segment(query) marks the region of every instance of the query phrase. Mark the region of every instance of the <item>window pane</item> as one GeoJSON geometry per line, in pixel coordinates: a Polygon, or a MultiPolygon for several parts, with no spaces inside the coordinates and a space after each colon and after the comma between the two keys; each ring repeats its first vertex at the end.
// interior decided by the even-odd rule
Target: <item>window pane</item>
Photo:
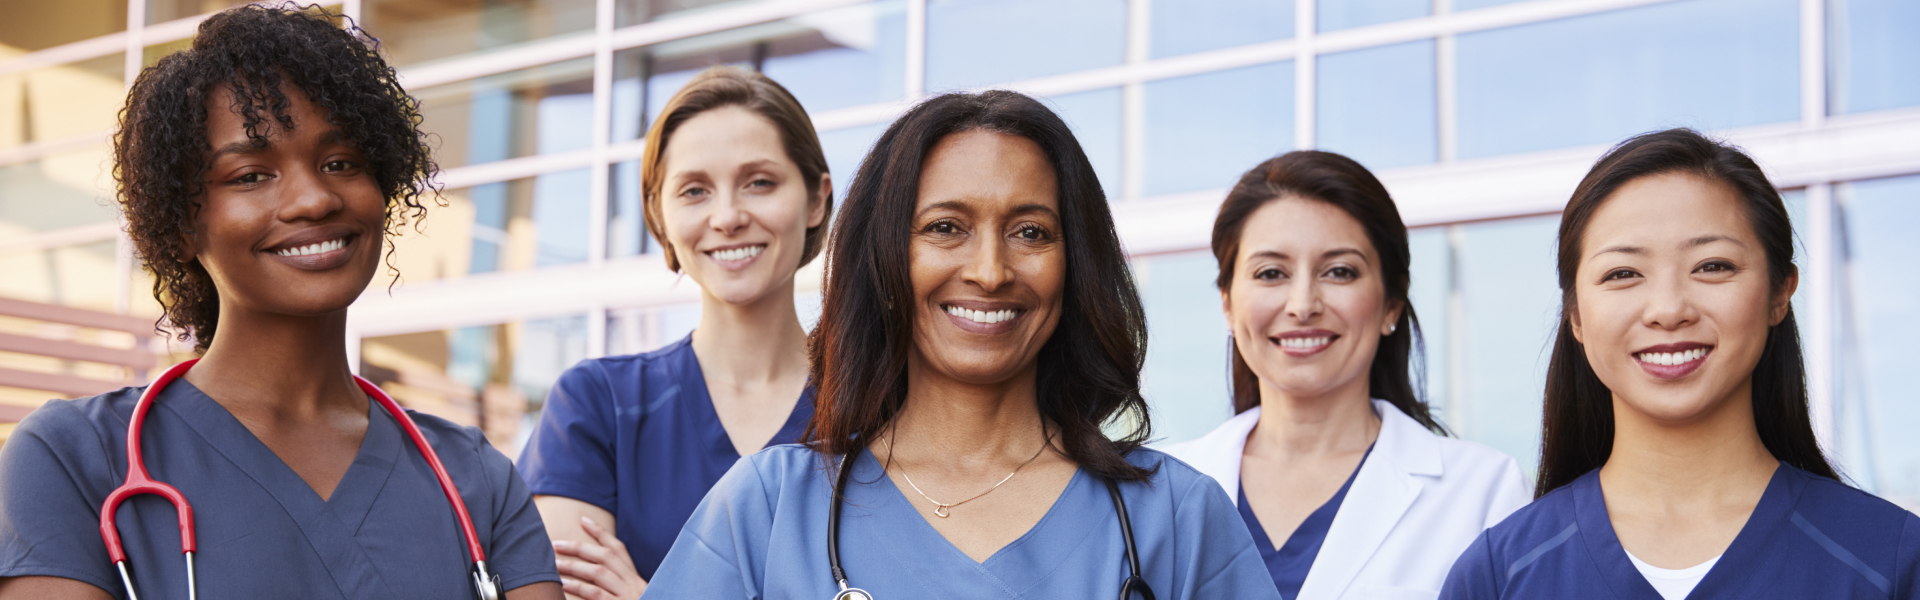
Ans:
{"type": "Polygon", "coordinates": [[[1106,89],[1048,98],[1047,102],[1068,125],[1088,158],[1110,202],[1119,199],[1122,156],[1121,131],[1121,94],[1118,88],[1106,89]]]}
{"type": "Polygon", "coordinates": [[[700,71],[715,65],[732,64],[755,67],[783,85],[810,113],[904,98],[905,56],[905,1],[891,0],[819,12],[800,17],[616,53],[613,95],[615,141],[639,139],[667,101],[700,71]]]}
{"type": "Polygon", "coordinates": [[[451,0],[423,3],[416,0],[365,0],[362,7],[362,27],[380,40],[388,61],[395,66],[408,65],[499,49],[537,40],[567,35],[591,35],[595,10],[595,0],[451,0]]]}
{"type": "Polygon", "coordinates": [[[1456,327],[1449,327],[1449,334],[1464,336],[1455,346],[1464,350],[1453,370],[1462,380],[1453,383],[1461,397],[1448,399],[1448,424],[1462,438],[1486,444],[1518,460],[1524,473],[1534,473],[1537,466],[1545,373],[1558,316],[1559,302],[1554,256],[1558,217],[1538,217],[1464,225],[1455,257],[1463,321],[1456,327]]]}
{"type": "Polygon", "coordinates": [[[1794,120],[1799,117],[1798,1],[1794,0],[1691,0],[1458,36],[1459,156],[1469,158],[1591,144],[1610,144],[1637,133],[1678,126],[1718,129],[1794,120]]]}
{"type": "Polygon", "coordinates": [[[860,167],[875,143],[884,132],[888,124],[882,123],[823,132],[819,134],[823,152],[826,156],[835,191],[835,212],[844,206],[848,191],[860,167]]]}
{"type": "Polygon", "coordinates": [[[125,67],[123,54],[117,54],[53,67],[42,68],[0,77],[0,151],[30,143],[64,139],[85,134],[104,133],[116,127],[118,113],[125,101],[123,78],[125,67]]]}
{"type": "Polygon", "coordinates": [[[1143,195],[1147,196],[1232,187],[1241,173],[1266,159],[1294,148],[1293,62],[1282,62],[1152,82],[1145,85],[1145,111],[1143,195]]]}
{"type": "Polygon", "coordinates": [[[608,236],[608,257],[630,256],[658,251],[658,245],[645,226],[640,185],[640,161],[629,161],[610,165],[608,236]]]}
{"type": "Polygon", "coordinates": [[[1913,391],[1920,388],[1920,372],[1912,367],[1920,356],[1911,342],[1920,335],[1920,279],[1904,275],[1920,252],[1920,239],[1912,234],[1920,225],[1920,176],[1852,183],[1841,188],[1842,212],[1840,239],[1844,269],[1836,274],[1837,354],[1835,419],[1836,445],[1871,458],[1846,464],[1850,475],[1876,493],[1913,507],[1920,498],[1920,446],[1908,432],[1910,423],[1920,422],[1920,403],[1913,402],[1913,391]]]}
{"type": "Polygon", "coordinates": [[[127,0],[78,0],[46,1],[19,0],[0,3],[0,60],[39,50],[110,34],[125,31],[127,22],[127,0]]]}
{"type": "Polygon", "coordinates": [[[1411,280],[1409,290],[1409,302],[1415,308],[1424,345],[1424,364],[1417,359],[1412,365],[1416,374],[1425,375],[1425,398],[1436,415],[1445,424],[1448,404],[1448,342],[1451,331],[1449,319],[1453,271],[1452,256],[1447,227],[1428,227],[1409,230],[1411,280]]]}
{"type": "Polygon", "coordinates": [[[362,338],[360,372],[408,408],[444,418],[457,424],[479,427],[493,445],[509,456],[515,456],[529,433],[528,424],[562,371],[586,357],[586,316],[569,316],[452,329],[362,338]]]}
{"type": "MultiPolygon", "coordinates": [[[[147,4],[146,9],[146,24],[151,25],[214,12],[246,3],[246,0],[145,0],[147,4]]],[[[332,12],[339,12],[339,8],[333,7],[332,12]]]]}
{"type": "Polygon", "coordinates": [[[1320,56],[1318,67],[1316,145],[1321,149],[1344,154],[1373,170],[1434,162],[1438,154],[1435,59],[1435,45],[1431,39],[1408,43],[1320,56]]]}
{"type": "Polygon", "coordinates": [[[420,101],[425,130],[438,136],[440,145],[435,148],[435,159],[443,169],[538,154],[555,153],[590,148],[592,125],[592,63],[589,57],[489,77],[428,88],[413,92],[420,101]]]}
{"type": "Polygon", "coordinates": [[[1329,31],[1423,17],[1431,14],[1433,0],[1319,0],[1316,8],[1317,31],[1329,31]]]}
{"type": "Polygon", "coordinates": [[[985,86],[1120,64],[1125,52],[1127,2],[1123,0],[930,0],[928,7],[926,89],[933,92],[985,86]]]}
{"type": "Polygon", "coordinates": [[[0,167],[0,239],[13,240],[30,234],[114,222],[117,209],[111,202],[116,197],[110,172],[111,150],[102,146],[81,151],[52,155],[39,159],[0,167]]]}
{"type": "Polygon", "coordinates": [[[1909,0],[1847,0],[1828,4],[1833,13],[1830,17],[1831,111],[1836,114],[1854,113],[1895,107],[1920,105],[1920,79],[1913,75],[1920,70],[1920,11],[1920,3],[1909,0]]]}
{"type": "Polygon", "coordinates": [[[762,2],[766,0],[615,0],[616,27],[624,27],[654,21],[671,19],[734,6],[762,2]]]}
{"type": "MultiPolygon", "coordinates": [[[[415,233],[410,225],[396,241],[392,263],[400,270],[403,283],[461,277],[473,273],[524,270],[586,261],[591,169],[578,169],[503,182],[445,191],[446,207],[430,206],[423,233],[415,233]]],[[[386,277],[376,277],[371,286],[379,289],[387,285],[386,277]]]]}
{"type": "Polygon", "coordinates": [[[607,355],[613,356],[643,353],[680,340],[690,333],[697,325],[700,313],[700,303],[693,303],[613,310],[608,311],[607,340],[607,355]]]}
{"type": "Polygon", "coordinates": [[[1180,2],[1152,2],[1150,45],[1152,59],[1263,42],[1292,38],[1295,30],[1294,19],[1295,9],[1293,0],[1191,0],[1180,2]]]}
{"type": "Polygon", "coordinates": [[[115,241],[109,240],[79,245],[0,254],[0,290],[0,297],[71,306],[106,312],[115,312],[115,297],[119,277],[116,265],[115,241]]]}
{"type": "Polygon", "coordinates": [[[1146,315],[1150,336],[1142,379],[1142,392],[1149,404],[1155,439],[1167,443],[1185,441],[1203,435],[1232,415],[1229,363],[1230,339],[1218,292],[1214,282],[1218,269],[1210,251],[1200,251],[1135,258],[1131,264],[1146,315]]]}

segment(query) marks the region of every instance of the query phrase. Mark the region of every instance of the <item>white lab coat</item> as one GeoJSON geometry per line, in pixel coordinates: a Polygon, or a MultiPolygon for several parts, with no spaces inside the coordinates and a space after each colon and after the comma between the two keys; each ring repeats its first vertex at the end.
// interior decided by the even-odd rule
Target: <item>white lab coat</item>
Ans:
{"type": "MultiPolygon", "coordinates": [[[[1352,484],[1331,525],[1325,541],[1297,597],[1303,600],[1360,599],[1434,599],[1457,556],[1480,534],[1532,499],[1514,459],[1477,443],[1435,435],[1389,403],[1375,399],[1373,405],[1382,422],[1379,437],[1352,484]]],[[[1165,447],[1164,451],[1214,478],[1237,504],[1243,451],[1262,411],[1258,406],[1234,417],[1201,438],[1165,447]]]]}

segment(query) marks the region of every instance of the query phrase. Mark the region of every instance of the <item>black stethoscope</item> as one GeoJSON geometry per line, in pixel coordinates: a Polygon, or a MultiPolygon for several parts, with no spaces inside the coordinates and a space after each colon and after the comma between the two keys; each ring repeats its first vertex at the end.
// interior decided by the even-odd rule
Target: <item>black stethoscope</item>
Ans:
{"type": "MultiPolygon", "coordinates": [[[[828,535],[828,560],[832,577],[840,589],[831,600],[873,600],[873,595],[865,590],[850,586],[841,564],[838,552],[839,524],[846,483],[850,478],[854,461],[847,460],[843,457],[834,483],[832,497],[833,507],[829,512],[828,535]]],[[[1119,600],[1131,600],[1137,596],[1150,600],[1156,600],[1150,587],[1141,576],[1140,563],[1127,509],[1118,485],[1110,479],[1103,479],[1115,508],[1122,533],[1130,574],[1121,584],[1119,600]]]]}
{"type": "MultiPolygon", "coordinates": [[[[126,500],[136,495],[151,494],[165,498],[175,506],[187,572],[188,599],[197,598],[193,557],[196,551],[192,509],[184,495],[172,486],[152,478],[145,469],[141,445],[141,434],[146,414],[164,388],[191,368],[199,359],[192,359],[169,368],[147,387],[135,406],[129,425],[127,443],[128,472],[124,483],[107,496],[100,513],[100,533],[126,588],[129,600],[138,600],[128,569],[128,560],[115,523],[117,508],[126,500]]],[[[470,571],[472,584],[479,600],[504,600],[501,577],[488,571],[484,553],[466,507],[450,476],[414,422],[396,402],[371,382],[355,375],[357,385],[390,413],[410,437],[435,475],[443,492],[449,500],[473,562],[470,571]]]]}

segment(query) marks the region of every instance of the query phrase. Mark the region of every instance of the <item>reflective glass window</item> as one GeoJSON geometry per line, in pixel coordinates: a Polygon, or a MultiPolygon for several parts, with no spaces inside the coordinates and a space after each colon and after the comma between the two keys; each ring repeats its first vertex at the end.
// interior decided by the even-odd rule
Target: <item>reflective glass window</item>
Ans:
{"type": "Polygon", "coordinates": [[[1420,340],[1424,345],[1424,354],[1418,356],[1409,364],[1415,376],[1415,385],[1419,386],[1424,375],[1425,398],[1437,418],[1446,423],[1447,394],[1451,381],[1447,376],[1450,365],[1447,342],[1451,331],[1450,312],[1453,295],[1453,266],[1448,227],[1423,227],[1409,230],[1410,269],[1409,303],[1419,321],[1420,340]]]}
{"type": "MultiPolygon", "coordinates": [[[[116,307],[115,296],[119,279],[116,263],[116,245],[110,235],[106,240],[84,244],[0,253],[0,290],[0,297],[80,307],[103,312],[114,312],[116,307]]],[[[1,235],[0,239],[17,239],[1,235]]]]}
{"type": "Polygon", "coordinates": [[[1069,126],[1092,166],[1110,202],[1120,199],[1122,155],[1121,130],[1121,94],[1118,88],[1106,89],[1052,97],[1046,100],[1069,126]]]}
{"type": "Polygon", "coordinates": [[[1908,275],[1915,257],[1920,257],[1920,238],[1913,234],[1920,225],[1920,175],[1899,178],[1858,182],[1842,186],[1837,195],[1842,210],[1836,234],[1842,268],[1836,272],[1834,342],[1838,359],[1835,370],[1835,447],[1856,458],[1845,465],[1847,474],[1875,493],[1900,500],[1912,507],[1920,497],[1920,446],[1909,432],[1909,425],[1920,421],[1920,403],[1913,402],[1914,390],[1920,389],[1920,371],[1912,367],[1920,356],[1912,342],[1920,336],[1920,280],[1908,275]]]}
{"type": "Polygon", "coordinates": [[[116,54],[69,64],[32,70],[0,77],[0,151],[31,143],[65,139],[80,135],[99,134],[102,141],[106,140],[105,134],[116,127],[118,112],[124,104],[124,54],[116,54]]]}
{"type": "Polygon", "coordinates": [[[1452,10],[1456,12],[1496,6],[1518,2],[1523,2],[1529,0],[1451,0],[1452,6],[1452,10]]]}
{"type": "MultiPolygon", "coordinates": [[[[146,24],[151,25],[215,12],[246,3],[246,0],[144,0],[146,4],[146,24]]],[[[329,9],[335,12],[339,12],[337,4],[329,9]]]]}
{"type": "Polygon", "coordinates": [[[1518,460],[1524,473],[1535,473],[1538,457],[1544,376],[1557,323],[1560,297],[1555,272],[1555,240],[1558,217],[1534,217],[1463,225],[1454,252],[1456,292],[1459,296],[1461,323],[1447,327],[1448,335],[1462,338],[1450,343],[1460,351],[1448,372],[1459,379],[1448,383],[1459,395],[1447,398],[1447,423],[1460,437],[1485,444],[1518,460]]]}
{"type": "Polygon", "coordinates": [[[904,98],[905,90],[905,2],[890,0],[823,11],[789,19],[619,52],[615,58],[616,79],[613,87],[614,141],[639,139],[667,101],[700,71],[715,65],[730,64],[755,67],[781,84],[811,113],[904,98]]]}
{"type": "Polygon", "coordinates": [[[1433,0],[1319,0],[1316,7],[1317,31],[1324,32],[1428,16],[1432,11],[1433,0]]]}
{"type": "Polygon", "coordinates": [[[1241,174],[1263,160],[1294,149],[1294,63],[1282,62],[1150,82],[1145,85],[1145,109],[1143,195],[1148,196],[1232,187],[1241,174]]]}
{"type": "Polygon", "coordinates": [[[844,205],[850,186],[871,149],[889,124],[881,123],[833,130],[819,133],[821,145],[827,160],[835,191],[835,213],[844,205]]]}
{"type": "Polygon", "coordinates": [[[128,0],[77,0],[45,1],[22,0],[0,3],[0,61],[30,52],[119,32],[126,30],[128,0]]]}
{"type": "Polygon", "coordinates": [[[1174,2],[1165,0],[1151,3],[1152,14],[1150,24],[1150,54],[1152,59],[1226,48],[1248,44],[1293,38],[1295,9],[1293,0],[1191,0],[1174,2]]]}
{"type": "Polygon", "coordinates": [[[409,65],[505,48],[528,42],[569,35],[591,35],[595,13],[595,0],[440,0],[432,2],[413,0],[363,0],[361,20],[363,29],[381,40],[386,59],[395,66],[409,65]]]}
{"type": "Polygon", "coordinates": [[[1829,15],[1830,111],[1836,114],[1854,113],[1896,107],[1920,105],[1920,70],[1920,20],[1920,3],[1909,0],[1845,0],[1829,3],[1829,15]]]}
{"type": "Polygon", "coordinates": [[[658,251],[658,245],[647,230],[641,198],[640,165],[639,160],[610,164],[609,208],[607,241],[608,245],[607,255],[613,257],[634,255],[658,251]]]}
{"type": "Polygon", "coordinates": [[[592,63],[589,57],[482,78],[412,91],[421,103],[424,129],[438,137],[435,159],[443,169],[532,155],[586,149],[591,146],[592,116],[592,63]]]}
{"type": "Polygon", "coordinates": [[[743,5],[748,5],[766,1],[764,0],[615,0],[616,27],[624,27],[654,21],[666,20],[743,5]]]}
{"type": "Polygon", "coordinates": [[[570,316],[362,338],[360,350],[360,374],[378,385],[407,408],[439,416],[457,424],[478,427],[495,447],[514,457],[530,431],[529,415],[535,415],[562,371],[586,357],[586,316],[570,316]]]}
{"type": "MultiPolygon", "coordinates": [[[[464,277],[471,273],[524,270],[586,261],[591,169],[578,169],[448,191],[442,194],[448,206],[430,206],[423,234],[408,228],[395,241],[393,262],[404,282],[464,277]]],[[[385,287],[385,277],[377,277],[372,286],[385,287]]]]}
{"type": "Polygon", "coordinates": [[[1326,55],[1318,57],[1316,97],[1316,144],[1320,149],[1341,153],[1374,170],[1434,162],[1438,155],[1435,43],[1430,39],[1326,55]]]}
{"type": "Polygon", "coordinates": [[[926,89],[931,92],[986,86],[1120,64],[1125,57],[1127,0],[929,0],[927,22],[926,89]]]}
{"type": "Polygon", "coordinates": [[[1458,156],[1469,158],[1591,144],[1611,144],[1639,132],[1682,126],[1713,130],[1799,119],[1798,0],[1689,0],[1458,36],[1458,156]]]}
{"type": "Polygon", "coordinates": [[[111,203],[115,196],[110,170],[111,152],[105,146],[53,155],[0,167],[0,227],[0,239],[15,239],[36,233],[114,223],[117,209],[111,203]]]}
{"type": "Polygon", "coordinates": [[[1219,269],[1210,251],[1196,251],[1134,258],[1131,266],[1146,315],[1150,337],[1142,378],[1142,393],[1148,401],[1155,438],[1170,444],[1202,436],[1233,414],[1229,366],[1231,342],[1218,291],[1214,281],[1219,269]]]}
{"type": "Polygon", "coordinates": [[[693,303],[612,310],[608,311],[607,339],[607,355],[612,356],[634,354],[650,351],[683,338],[697,326],[700,313],[700,304],[693,303]]]}

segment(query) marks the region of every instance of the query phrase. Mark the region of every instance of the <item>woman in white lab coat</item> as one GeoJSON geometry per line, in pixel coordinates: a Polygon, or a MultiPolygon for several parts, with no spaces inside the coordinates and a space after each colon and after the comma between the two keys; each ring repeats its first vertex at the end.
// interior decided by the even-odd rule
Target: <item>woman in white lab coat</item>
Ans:
{"type": "Polygon", "coordinates": [[[1406,229],[1386,188],[1361,165],[1339,154],[1300,150],[1266,161],[1245,174],[1223,203],[1213,231],[1212,247],[1220,268],[1217,282],[1233,338],[1233,402],[1237,415],[1205,436],[1165,449],[1218,481],[1239,508],[1283,597],[1309,599],[1358,598],[1435,598],[1453,562],[1478,534],[1524,504],[1530,497],[1514,459],[1479,444],[1450,438],[1416,394],[1408,369],[1418,323],[1408,299],[1409,255],[1406,229]]]}

